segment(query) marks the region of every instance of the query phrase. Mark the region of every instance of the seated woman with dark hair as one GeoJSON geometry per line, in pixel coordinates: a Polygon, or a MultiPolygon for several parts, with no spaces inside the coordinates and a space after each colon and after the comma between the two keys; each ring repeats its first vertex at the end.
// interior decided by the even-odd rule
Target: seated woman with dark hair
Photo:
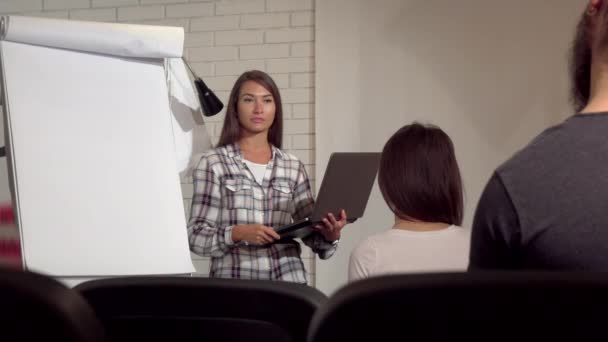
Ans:
{"type": "Polygon", "coordinates": [[[448,271],[461,271],[467,269],[470,235],[469,231],[461,228],[463,212],[463,197],[460,173],[456,160],[452,142],[448,135],[436,126],[414,123],[403,127],[390,138],[384,147],[381,158],[378,179],[379,186],[385,201],[395,216],[395,224],[390,230],[367,237],[355,248],[350,257],[349,276],[350,281],[381,274],[419,272],[448,271]]]}

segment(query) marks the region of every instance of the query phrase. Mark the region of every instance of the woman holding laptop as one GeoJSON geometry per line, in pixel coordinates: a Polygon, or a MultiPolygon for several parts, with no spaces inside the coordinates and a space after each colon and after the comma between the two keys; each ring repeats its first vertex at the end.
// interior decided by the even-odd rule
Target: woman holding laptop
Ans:
{"type": "MultiPolygon", "coordinates": [[[[307,284],[306,272],[301,257],[301,246],[296,240],[282,240],[272,227],[278,227],[309,216],[313,210],[314,201],[306,171],[301,161],[281,149],[283,120],[281,99],[278,88],[270,76],[261,71],[254,70],[243,73],[237,80],[231,92],[218,145],[204,154],[193,174],[194,189],[188,231],[190,249],[196,254],[211,257],[210,277],[279,280],[307,284]]],[[[338,218],[329,213],[321,225],[315,227],[316,232],[301,239],[322,259],[327,259],[335,252],[342,228],[346,223],[346,214],[343,210],[338,218]]]]}

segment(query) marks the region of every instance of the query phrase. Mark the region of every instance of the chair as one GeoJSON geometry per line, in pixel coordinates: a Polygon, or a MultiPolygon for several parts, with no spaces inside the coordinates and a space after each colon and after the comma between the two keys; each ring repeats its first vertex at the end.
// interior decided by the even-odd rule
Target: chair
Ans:
{"type": "Polygon", "coordinates": [[[314,312],[328,298],[319,291],[304,285],[274,281],[200,278],[196,277],[127,277],[95,280],[83,283],[76,287],[93,307],[105,326],[107,336],[110,341],[158,340],[195,341],[258,341],[305,341],[310,320],[314,312]]]}
{"type": "Polygon", "coordinates": [[[103,328],[92,309],[79,293],[46,276],[32,272],[10,269],[0,269],[0,341],[29,341],[43,336],[45,340],[54,341],[72,341],[77,342],[100,341],[104,340],[103,328]]]}
{"type": "Polygon", "coordinates": [[[556,340],[593,341],[608,340],[608,331],[605,327],[606,313],[608,306],[608,273],[562,272],[523,272],[487,272],[399,275],[370,278],[349,284],[337,291],[315,314],[311,323],[308,338],[308,342],[363,341],[447,341],[452,340],[477,341],[547,341],[556,340]]]}

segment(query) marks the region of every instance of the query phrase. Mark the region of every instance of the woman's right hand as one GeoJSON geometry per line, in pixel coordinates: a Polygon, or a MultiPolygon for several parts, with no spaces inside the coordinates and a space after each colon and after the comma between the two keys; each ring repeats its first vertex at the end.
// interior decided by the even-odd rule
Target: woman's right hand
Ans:
{"type": "Polygon", "coordinates": [[[250,244],[255,245],[262,245],[270,243],[280,239],[279,235],[273,228],[260,224],[245,224],[243,225],[237,225],[233,227],[232,232],[232,239],[234,243],[245,241],[250,244]]]}

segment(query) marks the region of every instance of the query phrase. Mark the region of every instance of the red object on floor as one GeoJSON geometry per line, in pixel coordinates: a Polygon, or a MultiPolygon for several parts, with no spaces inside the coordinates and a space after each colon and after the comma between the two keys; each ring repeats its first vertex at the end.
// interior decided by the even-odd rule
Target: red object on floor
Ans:
{"type": "Polygon", "coordinates": [[[22,261],[20,243],[14,222],[14,213],[10,204],[0,204],[0,229],[12,230],[10,234],[3,234],[0,231],[0,266],[21,267],[22,261]]]}
{"type": "Polygon", "coordinates": [[[0,240],[0,255],[10,257],[16,257],[14,256],[20,257],[21,253],[20,252],[20,245],[18,240],[0,240]]]}
{"type": "Polygon", "coordinates": [[[3,204],[5,205],[0,205],[0,224],[14,224],[14,216],[12,208],[13,207],[9,204],[3,204]]]}

